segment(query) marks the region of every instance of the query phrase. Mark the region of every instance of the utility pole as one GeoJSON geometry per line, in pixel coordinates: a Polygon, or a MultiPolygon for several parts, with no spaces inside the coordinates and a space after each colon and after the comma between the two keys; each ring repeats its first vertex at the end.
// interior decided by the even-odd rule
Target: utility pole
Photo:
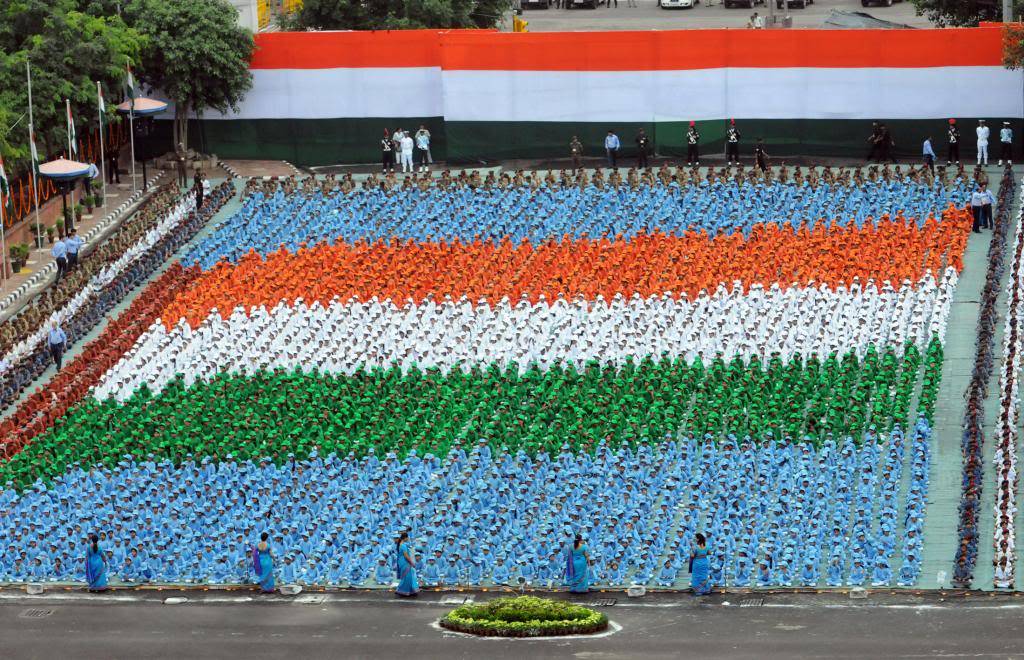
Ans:
{"type": "Polygon", "coordinates": [[[1002,15],[1004,23],[1008,23],[1013,22],[1013,0],[1002,0],[1002,15]]]}
{"type": "Polygon", "coordinates": [[[767,28],[771,29],[775,29],[775,0],[766,0],[766,3],[768,11],[767,28]]]}

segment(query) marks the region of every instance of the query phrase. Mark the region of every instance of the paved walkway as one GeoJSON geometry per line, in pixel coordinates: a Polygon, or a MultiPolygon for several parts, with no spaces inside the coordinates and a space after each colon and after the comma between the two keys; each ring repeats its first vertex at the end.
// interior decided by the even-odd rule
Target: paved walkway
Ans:
{"type": "Polygon", "coordinates": [[[804,658],[1019,658],[1024,656],[1024,606],[1018,598],[1006,597],[941,600],[938,594],[929,597],[872,595],[866,600],[852,601],[843,596],[759,594],[753,603],[740,593],[695,598],[687,594],[629,599],[622,593],[593,593],[577,601],[597,608],[613,622],[610,635],[530,640],[478,638],[443,631],[435,622],[456,606],[441,599],[485,601],[494,593],[423,593],[415,600],[398,599],[391,594],[325,595],[306,592],[294,598],[243,593],[152,591],[130,601],[116,594],[62,594],[57,598],[0,594],[0,627],[4,659],[43,658],[245,658],[249,660],[286,658],[414,658],[420,659],[481,658],[508,660],[551,658],[625,659],[644,658],[746,658],[765,660],[804,658]],[[168,604],[166,598],[189,598],[185,603],[168,604]],[[615,600],[594,602],[606,596],[615,600]]]}
{"type": "MultiPolygon", "coordinates": [[[[956,551],[962,476],[962,458],[961,445],[966,391],[974,366],[980,298],[988,265],[987,256],[992,233],[984,231],[980,234],[971,234],[964,260],[965,267],[954,296],[945,341],[942,379],[937,399],[930,486],[924,533],[924,554],[920,587],[950,586],[954,556],[956,551]],[[941,572],[945,575],[944,581],[936,578],[941,572]]],[[[996,359],[985,405],[985,468],[982,504],[979,523],[980,541],[974,588],[992,589],[992,522],[993,492],[990,466],[994,448],[992,434],[998,409],[997,393],[1006,306],[1005,288],[1008,263],[1001,280],[996,309],[998,317],[994,348],[996,359]]],[[[998,168],[989,168],[994,191],[998,195],[998,168]]],[[[1015,167],[1017,178],[1024,172],[1024,167],[1015,167]]],[[[1013,213],[1018,209],[1015,195],[1013,213]]]]}

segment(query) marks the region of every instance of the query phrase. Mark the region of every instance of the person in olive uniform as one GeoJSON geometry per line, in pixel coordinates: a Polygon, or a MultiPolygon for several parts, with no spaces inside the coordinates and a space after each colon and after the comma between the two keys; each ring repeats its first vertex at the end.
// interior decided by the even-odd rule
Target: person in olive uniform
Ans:
{"type": "Polygon", "coordinates": [[[574,171],[578,171],[581,167],[583,148],[583,146],[577,135],[574,135],[571,140],[569,147],[574,171]]]}

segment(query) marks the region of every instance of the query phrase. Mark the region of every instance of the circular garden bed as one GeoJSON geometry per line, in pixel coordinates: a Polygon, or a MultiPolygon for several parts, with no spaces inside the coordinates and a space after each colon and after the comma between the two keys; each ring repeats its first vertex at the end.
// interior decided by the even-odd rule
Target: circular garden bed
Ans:
{"type": "Polygon", "coordinates": [[[469,604],[458,607],[440,620],[441,627],[449,630],[483,636],[510,637],[535,637],[591,634],[606,630],[609,624],[607,616],[594,610],[568,602],[528,596],[498,598],[482,604],[469,604]]]}

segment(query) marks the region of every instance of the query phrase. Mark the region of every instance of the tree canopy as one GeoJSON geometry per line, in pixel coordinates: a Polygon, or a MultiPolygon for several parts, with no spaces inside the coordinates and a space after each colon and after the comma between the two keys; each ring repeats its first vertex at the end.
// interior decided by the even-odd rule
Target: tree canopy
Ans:
{"type": "Polygon", "coordinates": [[[223,113],[236,108],[253,83],[248,66],[254,47],[253,33],[238,25],[237,12],[226,0],[132,0],[124,10],[130,24],[148,39],[142,52],[140,76],[147,84],[164,92],[175,104],[174,142],[188,148],[188,113],[212,109],[223,113]]]}
{"type": "Polygon", "coordinates": [[[494,28],[511,5],[510,0],[419,0],[415,2],[403,0],[304,0],[302,7],[289,16],[282,17],[280,22],[288,29],[299,30],[347,29],[352,30],[412,29],[494,28]]]}
{"type": "MultiPolygon", "coordinates": [[[[941,27],[957,27],[974,26],[983,21],[1002,21],[1002,0],[912,0],[918,14],[924,16],[941,27]]],[[[1024,8],[1024,1],[1013,0],[1014,15],[1019,16],[1024,8]]]]}
{"type": "MultiPolygon", "coordinates": [[[[75,0],[0,0],[0,149],[11,171],[23,170],[28,164],[28,122],[25,116],[28,106],[25,62],[32,63],[33,109],[37,144],[42,154],[59,150],[67,141],[64,98],[70,98],[78,132],[97,124],[96,80],[102,82],[107,100],[119,97],[129,58],[137,58],[146,39],[116,15],[102,16],[81,12],[82,4],[75,0]]],[[[113,113],[112,104],[108,104],[108,112],[113,113]]]]}

